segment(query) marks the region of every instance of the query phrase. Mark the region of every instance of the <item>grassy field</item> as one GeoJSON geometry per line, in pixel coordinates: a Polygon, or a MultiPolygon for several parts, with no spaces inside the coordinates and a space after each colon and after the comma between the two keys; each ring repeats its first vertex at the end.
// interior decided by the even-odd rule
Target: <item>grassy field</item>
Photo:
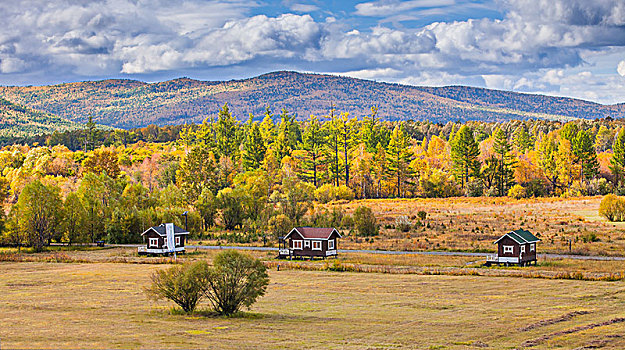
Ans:
{"type": "MultiPolygon", "coordinates": [[[[493,198],[489,197],[473,198],[391,199],[347,201],[332,202],[324,205],[318,204],[315,210],[341,208],[349,215],[360,205],[368,206],[373,210],[381,227],[380,235],[372,238],[363,238],[343,229],[344,238],[339,242],[339,248],[350,249],[376,249],[409,251],[428,250],[494,251],[496,248],[493,242],[506,232],[519,228],[525,228],[536,234],[541,240],[538,248],[539,252],[593,255],[625,255],[625,223],[611,223],[597,214],[602,197],[595,197],[511,199],[506,197],[493,198]],[[415,226],[408,232],[401,232],[394,228],[396,218],[403,215],[407,216],[415,226]],[[425,220],[419,221],[417,215],[418,211],[424,211],[428,214],[425,220]],[[569,240],[572,244],[569,252],[569,240]]],[[[211,244],[237,244],[220,238],[210,239],[204,237],[194,240],[194,243],[211,244]]],[[[212,235],[231,234],[219,230],[212,235]]],[[[251,245],[262,244],[262,240],[246,244],[251,245]]]]}
{"type": "Polygon", "coordinates": [[[171,312],[171,303],[147,301],[141,289],[149,283],[149,274],[165,265],[109,263],[70,264],[62,263],[2,262],[0,267],[0,339],[2,348],[308,348],[395,348],[464,349],[485,346],[492,348],[526,348],[545,349],[557,347],[569,349],[596,346],[618,349],[625,347],[625,282],[598,282],[498,277],[398,275],[370,273],[341,273],[322,271],[270,271],[271,281],[267,294],[242,317],[228,318],[205,316],[185,316],[171,312]]]}

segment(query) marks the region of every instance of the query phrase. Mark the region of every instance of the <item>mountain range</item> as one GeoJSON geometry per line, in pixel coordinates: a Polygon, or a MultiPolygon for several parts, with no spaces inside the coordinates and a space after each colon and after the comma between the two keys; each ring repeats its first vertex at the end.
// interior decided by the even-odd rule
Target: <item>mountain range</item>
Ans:
{"type": "Polygon", "coordinates": [[[605,105],[578,99],[521,93],[463,86],[429,87],[385,83],[340,76],[279,71],[248,79],[224,81],[201,81],[185,78],[153,83],[121,79],[69,83],[46,86],[0,86],[0,97],[31,110],[57,116],[67,121],[58,125],[69,125],[73,122],[84,123],[90,114],[100,124],[122,128],[142,127],[151,124],[163,125],[201,122],[207,117],[216,115],[220,107],[227,103],[238,120],[245,120],[253,113],[258,121],[262,118],[267,105],[278,115],[283,107],[303,120],[311,114],[326,116],[332,105],[339,112],[348,112],[353,116],[369,115],[372,105],[379,108],[379,116],[385,120],[428,120],[435,122],[478,120],[487,121],[504,121],[514,119],[541,119],[552,120],[591,119],[608,117],[615,118],[625,117],[625,104],[605,105]]]}

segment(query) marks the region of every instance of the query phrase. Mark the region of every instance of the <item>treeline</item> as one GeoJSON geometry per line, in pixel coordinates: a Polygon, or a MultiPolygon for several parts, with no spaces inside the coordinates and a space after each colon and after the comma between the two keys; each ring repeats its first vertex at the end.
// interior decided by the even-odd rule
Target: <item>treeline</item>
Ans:
{"type": "Polygon", "coordinates": [[[25,137],[0,137],[0,146],[19,144],[55,146],[60,145],[64,146],[73,151],[87,151],[95,149],[102,146],[106,147],[120,145],[126,146],[138,142],[168,142],[178,140],[180,132],[187,126],[183,125],[168,125],[164,126],[150,125],[140,128],[134,128],[129,130],[121,129],[104,129],[98,127],[90,117],[84,128],[61,131],[57,130],[51,133],[25,137]]]}
{"type": "Polygon", "coordinates": [[[375,219],[370,210],[360,209],[353,217],[338,209],[327,209],[316,204],[358,198],[477,196],[508,196],[519,198],[538,196],[569,196],[625,193],[622,176],[625,165],[625,128],[620,120],[580,120],[567,123],[544,121],[514,121],[503,123],[478,122],[437,124],[429,122],[382,122],[373,107],[369,115],[359,118],[333,111],[324,116],[311,116],[305,121],[298,121],[285,110],[276,116],[269,108],[261,119],[251,116],[247,122],[238,122],[225,105],[214,118],[207,118],[202,124],[160,128],[150,127],[133,131],[136,135],[153,130],[148,142],[114,138],[105,148],[101,131],[91,123],[83,132],[85,147],[75,151],[65,144],[42,146],[12,145],[0,150],[0,195],[5,207],[1,238],[5,244],[28,244],[40,249],[50,242],[89,242],[103,239],[113,243],[137,242],[145,228],[165,222],[185,223],[184,211],[191,232],[229,241],[268,241],[284,235],[294,225],[329,226],[352,228],[364,235],[376,234],[375,219]]]}

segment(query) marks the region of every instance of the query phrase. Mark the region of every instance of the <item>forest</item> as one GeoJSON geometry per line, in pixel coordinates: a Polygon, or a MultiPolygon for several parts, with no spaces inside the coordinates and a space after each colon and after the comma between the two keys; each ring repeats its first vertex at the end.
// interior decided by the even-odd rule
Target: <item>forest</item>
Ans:
{"type": "Polygon", "coordinates": [[[79,243],[103,240],[112,243],[141,242],[140,234],[149,227],[163,222],[186,223],[196,236],[217,235],[228,241],[272,243],[295,225],[340,226],[364,236],[376,234],[375,219],[365,205],[356,210],[353,217],[334,209],[321,208],[320,203],[372,198],[404,198],[480,196],[521,198],[551,196],[571,197],[625,193],[622,177],[625,166],[625,129],[622,121],[609,118],[564,122],[533,120],[492,123],[475,121],[440,124],[424,121],[389,122],[380,120],[374,106],[368,115],[358,117],[335,110],[300,122],[284,108],[278,115],[267,108],[260,122],[251,114],[247,122],[238,122],[226,103],[216,115],[199,124],[159,127],[154,125],[134,130],[101,130],[91,121],[79,130],[56,132],[3,147],[0,151],[0,198],[3,202],[1,244],[33,247],[39,251],[52,242],[79,243]]]}

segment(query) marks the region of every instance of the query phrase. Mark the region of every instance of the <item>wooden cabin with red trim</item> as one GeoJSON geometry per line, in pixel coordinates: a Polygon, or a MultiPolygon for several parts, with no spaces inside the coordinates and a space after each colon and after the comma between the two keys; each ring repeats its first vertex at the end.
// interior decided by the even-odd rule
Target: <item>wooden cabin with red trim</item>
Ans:
{"type": "Polygon", "coordinates": [[[185,246],[186,236],[190,233],[172,223],[161,224],[161,225],[148,228],[142,235],[144,242],[147,246],[138,247],[138,252],[140,255],[155,254],[167,254],[180,253],[185,251],[185,246]]]}
{"type": "Polygon", "coordinates": [[[537,263],[536,245],[540,240],[529,231],[522,229],[515,230],[505,234],[493,243],[498,244],[497,255],[491,255],[487,257],[486,265],[489,266],[492,264],[503,264],[507,265],[512,264],[523,266],[537,263]]]}
{"type": "Polygon", "coordinates": [[[338,239],[342,237],[338,230],[334,228],[297,227],[292,229],[286,236],[280,239],[279,244],[279,258],[316,258],[336,257],[338,250],[338,239]]]}

